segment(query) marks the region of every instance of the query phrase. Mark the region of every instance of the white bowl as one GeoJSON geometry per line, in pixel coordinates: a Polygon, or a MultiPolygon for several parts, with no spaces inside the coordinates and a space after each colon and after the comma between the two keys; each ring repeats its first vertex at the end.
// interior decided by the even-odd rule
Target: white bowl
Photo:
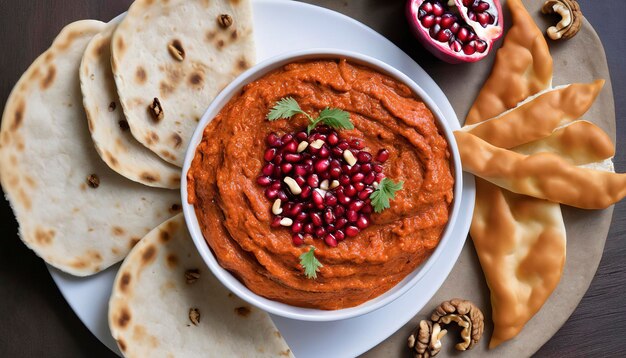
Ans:
{"type": "MultiPolygon", "coordinates": [[[[333,321],[351,318],[371,312],[388,304],[406,292],[417,283],[439,257],[443,247],[453,240],[464,240],[464,238],[452,237],[451,233],[459,213],[462,191],[462,170],[457,145],[453,134],[437,105],[417,84],[404,74],[387,64],[368,56],[346,50],[321,48],[295,51],[283,54],[264,61],[245,71],[226,87],[212,102],[201,119],[190,142],[184,161],[181,188],[183,211],[189,231],[201,256],[214,275],[232,292],[247,302],[265,311],[287,318],[308,321],[333,321]],[[243,86],[286,64],[296,61],[329,58],[346,58],[355,63],[362,64],[394,78],[407,85],[427,105],[434,115],[438,126],[448,142],[451,155],[451,163],[455,178],[454,197],[448,222],[437,247],[429,258],[395,286],[380,296],[354,307],[336,310],[324,310],[298,307],[265,298],[253,292],[226,270],[220,266],[205,240],[199,226],[193,205],[187,202],[187,183],[186,176],[205,128],[231,98],[240,92],[243,86]]],[[[447,276],[450,272],[442,272],[441,275],[447,276]]]]}

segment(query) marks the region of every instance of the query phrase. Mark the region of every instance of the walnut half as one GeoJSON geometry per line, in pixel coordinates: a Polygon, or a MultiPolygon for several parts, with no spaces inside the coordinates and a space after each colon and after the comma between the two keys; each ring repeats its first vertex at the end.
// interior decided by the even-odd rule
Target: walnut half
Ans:
{"type": "Polygon", "coordinates": [[[482,336],[484,329],[484,316],[480,309],[471,302],[466,300],[456,299],[443,302],[436,309],[431,316],[432,321],[443,326],[454,322],[462,328],[461,335],[463,341],[455,345],[456,350],[464,351],[473,348],[482,336]]]}
{"type": "Polygon", "coordinates": [[[582,25],[582,13],[576,0],[547,0],[544,4],[541,10],[543,14],[557,14],[561,16],[561,20],[554,26],[549,27],[546,32],[549,38],[553,40],[566,39],[573,37],[580,29],[582,25]]]}
{"type": "Polygon", "coordinates": [[[442,330],[440,324],[425,320],[421,320],[418,326],[408,338],[408,346],[413,352],[415,358],[426,358],[433,357],[440,352],[442,345],[441,340],[448,330],[442,330]]]}

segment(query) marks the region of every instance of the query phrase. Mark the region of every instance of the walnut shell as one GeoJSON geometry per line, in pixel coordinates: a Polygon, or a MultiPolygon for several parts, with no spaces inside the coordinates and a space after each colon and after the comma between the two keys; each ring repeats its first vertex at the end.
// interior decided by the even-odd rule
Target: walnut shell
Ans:
{"type": "Polygon", "coordinates": [[[442,302],[435,310],[431,316],[432,321],[441,325],[446,325],[455,322],[462,328],[461,335],[463,341],[455,345],[456,349],[462,351],[472,349],[481,338],[484,330],[484,316],[480,309],[471,302],[466,300],[456,299],[442,302]]]}
{"type": "Polygon", "coordinates": [[[542,7],[541,11],[545,14],[557,14],[561,16],[561,20],[554,26],[549,27],[546,31],[548,37],[553,40],[568,39],[574,36],[580,29],[582,25],[582,20],[583,16],[579,6],[576,0],[547,0],[542,7]]]}

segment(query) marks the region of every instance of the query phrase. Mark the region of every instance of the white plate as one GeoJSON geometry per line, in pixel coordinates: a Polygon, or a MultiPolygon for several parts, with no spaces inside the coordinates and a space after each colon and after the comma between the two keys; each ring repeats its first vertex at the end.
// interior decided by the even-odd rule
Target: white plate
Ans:
{"type": "MultiPolygon", "coordinates": [[[[401,50],[384,37],[362,24],[344,15],[322,8],[293,1],[275,0],[253,0],[254,20],[258,62],[288,51],[317,47],[333,47],[359,52],[378,59],[394,67],[408,76],[424,89],[438,105],[453,130],[459,128],[458,120],[452,107],[442,91],[423,69],[401,50]]],[[[463,181],[463,193],[460,212],[453,234],[458,240],[452,240],[443,248],[440,256],[415,286],[393,302],[369,314],[341,321],[331,322],[306,322],[271,316],[297,357],[347,357],[359,355],[381,342],[401,327],[417,313],[420,307],[426,304],[450,272],[463,246],[469,229],[474,203],[475,190],[473,176],[464,174],[463,181]]],[[[89,330],[108,347],[119,354],[116,344],[110,334],[107,322],[108,301],[113,281],[119,265],[115,266],[89,278],[79,278],[67,275],[49,266],[50,273],[67,301],[89,330]]]]}

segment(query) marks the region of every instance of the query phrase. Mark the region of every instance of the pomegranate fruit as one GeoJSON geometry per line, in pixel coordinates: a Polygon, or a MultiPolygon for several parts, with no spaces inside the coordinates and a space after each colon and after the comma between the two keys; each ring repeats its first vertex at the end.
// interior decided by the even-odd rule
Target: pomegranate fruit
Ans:
{"type": "Polygon", "coordinates": [[[412,31],[419,41],[432,53],[440,59],[449,63],[475,62],[485,57],[491,51],[493,43],[503,35],[503,19],[501,6],[499,0],[408,0],[406,13],[412,31]]]}
{"type": "Polygon", "coordinates": [[[297,246],[302,245],[306,236],[311,236],[322,241],[327,245],[333,247],[346,238],[355,236],[371,224],[370,216],[373,211],[370,196],[384,177],[382,164],[389,158],[389,152],[382,148],[375,157],[365,149],[363,141],[356,139],[347,140],[340,137],[338,133],[325,126],[314,128],[309,135],[304,131],[296,133],[288,133],[281,136],[275,133],[269,134],[266,139],[267,147],[263,155],[264,164],[256,181],[259,186],[263,187],[264,195],[271,203],[272,219],[269,225],[273,228],[285,227],[292,232],[292,243],[297,246]],[[349,165],[346,157],[354,161],[349,165]]]}

